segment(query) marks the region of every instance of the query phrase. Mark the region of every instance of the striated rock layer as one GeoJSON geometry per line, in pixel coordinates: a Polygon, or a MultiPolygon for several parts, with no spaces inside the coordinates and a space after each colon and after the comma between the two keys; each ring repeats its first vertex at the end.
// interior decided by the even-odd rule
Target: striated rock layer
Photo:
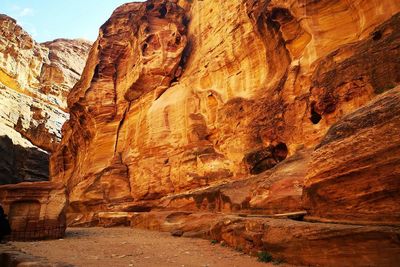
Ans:
{"type": "Polygon", "coordinates": [[[8,147],[4,152],[15,156],[17,165],[25,165],[24,170],[18,169],[12,171],[2,162],[11,160],[1,153],[0,169],[8,169],[8,172],[3,172],[8,178],[0,180],[0,184],[8,182],[17,182],[23,180],[48,180],[48,171],[39,175],[33,174],[40,169],[48,169],[48,153],[53,151],[61,139],[61,127],[68,118],[66,111],[66,99],[70,90],[79,79],[91,44],[82,40],[69,40],[59,39],[42,44],[37,43],[17,24],[15,20],[5,15],[0,15],[0,137],[6,136],[11,139],[13,145],[9,146],[2,141],[2,148],[8,147]],[[30,150],[39,156],[37,160],[32,157],[25,158],[25,154],[31,154],[30,150]],[[39,168],[27,167],[33,164],[39,168]]]}
{"type": "Polygon", "coordinates": [[[187,237],[199,237],[222,242],[241,251],[255,255],[260,251],[267,251],[276,261],[307,266],[397,266],[400,258],[398,195],[398,162],[400,154],[398,150],[400,86],[379,96],[368,104],[345,116],[330,128],[328,132],[312,153],[307,150],[290,157],[271,170],[250,178],[162,198],[160,202],[146,201],[141,210],[120,212],[99,212],[95,214],[72,214],[74,225],[87,221],[86,225],[98,225],[107,227],[122,225],[169,232],[187,237]],[[294,212],[270,215],[255,215],[254,213],[276,213],[303,208],[308,212],[294,212]],[[304,190],[294,190],[293,182],[302,183],[306,175],[304,190]],[[297,198],[303,197],[303,206],[297,198]],[[235,215],[226,213],[239,213],[235,215]]]}
{"type": "Polygon", "coordinates": [[[152,212],[148,213],[133,214],[130,219],[132,227],[150,229],[160,231],[174,232],[178,231],[182,233],[184,237],[200,237],[222,242],[238,250],[255,255],[260,251],[268,251],[276,262],[286,262],[302,266],[396,266],[400,259],[400,248],[397,236],[400,232],[398,228],[383,226],[367,226],[319,223],[308,223],[285,219],[240,217],[231,215],[208,213],[168,212],[152,212]]]}
{"type": "MultiPolygon", "coordinates": [[[[82,78],[72,91],[68,99],[71,117],[64,127],[62,144],[51,157],[51,174],[54,179],[65,183],[70,193],[71,212],[109,210],[122,203],[141,203],[215,184],[229,182],[268,170],[281,161],[303,149],[312,148],[319,142],[331,125],[347,114],[371,100],[376,95],[395,86],[399,81],[399,16],[400,4],[395,1],[359,1],[350,3],[345,1],[227,1],[220,3],[213,1],[153,1],[121,5],[101,28],[99,37],[92,49],[82,78]]],[[[261,196],[251,202],[262,209],[264,203],[261,196]]],[[[299,177],[288,189],[301,186],[303,178],[299,177]]],[[[259,195],[266,195],[260,188],[259,195]]]]}
{"type": "Polygon", "coordinates": [[[308,212],[310,220],[371,224],[371,223],[400,225],[400,117],[400,87],[393,89],[366,106],[347,116],[331,127],[319,146],[314,151],[304,187],[304,205],[308,212]]]}

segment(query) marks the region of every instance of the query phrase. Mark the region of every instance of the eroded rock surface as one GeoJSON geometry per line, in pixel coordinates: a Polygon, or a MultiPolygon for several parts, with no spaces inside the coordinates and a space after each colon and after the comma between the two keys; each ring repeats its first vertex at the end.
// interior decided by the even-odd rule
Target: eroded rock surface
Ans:
{"type": "MultiPolygon", "coordinates": [[[[267,171],[279,171],[274,166],[299,153],[314,148],[332,125],[345,115],[366,104],[378,94],[390,89],[399,83],[399,3],[395,1],[358,1],[350,3],[345,1],[223,1],[174,1],[152,0],[145,3],[131,3],[119,7],[101,28],[99,37],[92,49],[82,78],[72,91],[68,99],[71,117],[63,129],[63,141],[51,158],[51,174],[54,179],[65,183],[70,193],[71,213],[85,220],[98,211],[127,211],[145,207],[157,206],[160,199],[169,198],[175,200],[186,194],[181,202],[170,203],[195,209],[198,204],[190,192],[244,179],[252,174],[262,175],[267,171]]],[[[252,194],[244,193],[232,201],[242,209],[242,204],[273,213],[280,210],[291,212],[301,209],[301,188],[307,170],[298,165],[292,177],[264,185],[257,190],[257,182],[248,187],[252,194]]],[[[286,174],[282,169],[275,177],[286,174]]]]}
{"type": "Polygon", "coordinates": [[[242,251],[255,255],[260,251],[268,251],[276,261],[285,262],[302,266],[396,266],[400,258],[399,254],[400,248],[397,237],[399,229],[394,227],[349,225],[322,223],[309,223],[283,219],[241,217],[229,215],[210,213],[170,212],[158,212],[142,213],[132,215],[130,220],[133,227],[149,229],[168,232],[181,231],[184,237],[200,237],[218,241],[242,251]]]}
{"type": "Polygon", "coordinates": [[[331,127],[327,134],[313,153],[304,189],[304,204],[308,212],[310,220],[371,224],[374,223],[379,224],[400,225],[400,201],[399,197],[400,185],[400,86],[386,93],[367,105],[350,114],[331,127]]]}
{"type": "MultiPolygon", "coordinates": [[[[0,15],[0,137],[6,136],[11,139],[14,148],[9,151],[10,158],[2,153],[1,161],[6,161],[12,160],[15,149],[21,152],[17,158],[28,170],[14,170],[9,176],[6,181],[13,182],[24,180],[48,180],[48,175],[41,171],[40,175],[34,174],[40,170],[48,168],[48,153],[53,151],[61,139],[61,128],[63,124],[69,117],[66,111],[66,98],[70,90],[79,79],[85,63],[90,46],[89,42],[82,40],[68,40],[60,39],[42,44],[37,43],[17,24],[15,20],[5,15],[0,15]],[[32,149],[36,151],[38,161],[34,163],[34,158],[29,156],[25,159],[24,154],[31,154],[32,149]],[[19,175],[25,171],[29,171],[30,175],[19,175]],[[30,168],[33,162],[37,167],[30,168]]],[[[5,165],[0,161],[0,166],[5,165]]],[[[5,183],[2,179],[0,183],[5,183]]]]}
{"type": "Polygon", "coordinates": [[[34,146],[30,146],[28,142],[25,146],[13,143],[12,139],[7,136],[0,136],[0,185],[16,183],[26,181],[30,181],[30,182],[47,180],[49,175],[48,167],[49,161],[49,157],[48,153],[34,146]]]}
{"type": "Polygon", "coordinates": [[[51,158],[51,174],[54,180],[62,182],[67,186],[70,203],[68,220],[71,225],[127,225],[130,220],[133,226],[161,230],[174,230],[176,234],[214,238],[249,252],[264,249],[292,264],[335,266],[366,265],[391,266],[398,261],[398,211],[396,206],[398,152],[397,97],[400,62],[399,36],[400,6],[399,1],[265,1],[261,0],[219,1],[176,1],[150,0],[144,3],[130,3],[119,7],[101,28],[99,36],[92,48],[82,77],[68,97],[70,120],[64,125],[62,142],[51,158]],[[306,218],[334,220],[357,224],[361,221],[380,226],[301,222],[305,207],[308,212],[306,218]],[[377,140],[386,130],[388,134],[381,143],[377,140]],[[390,222],[396,227],[381,226],[390,222]],[[380,176],[374,179],[368,173],[380,176]],[[319,255],[322,247],[326,254],[319,255]],[[373,99],[387,91],[381,98],[373,99]]]}
{"type": "Polygon", "coordinates": [[[60,183],[44,182],[36,182],[32,183],[25,182],[13,185],[6,185],[0,186],[0,201],[5,213],[8,217],[12,231],[11,240],[19,240],[23,241],[45,239],[55,239],[60,238],[64,235],[66,227],[66,217],[67,199],[64,185],[60,183]]]}

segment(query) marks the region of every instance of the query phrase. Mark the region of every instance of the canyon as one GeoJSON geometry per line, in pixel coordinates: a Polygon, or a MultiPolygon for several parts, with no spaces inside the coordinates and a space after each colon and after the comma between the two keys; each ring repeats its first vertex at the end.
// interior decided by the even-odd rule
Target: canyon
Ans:
{"type": "MultiPolygon", "coordinates": [[[[26,34],[18,35],[9,53],[0,53],[1,103],[10,103],[0,107],[0,129],[7,129],[0,146],[0,154],[19,153],[15,145],[32,148],[23,152],[27,163],[13,163],[7,156],[0,168],[11,170],[0,181],[27,181],[26,168],[42,181],[48,168],[37,161],[48,161],[49,153],[50,192],[66,191],[53,208],[65,226],[127,226],[167,232],[177,236],[204,238],[225,244],[252,255],[261,251],[289,264],[308,266],[396,266],[400,260],[400,27],[400,2],[389,0],[350,1],[308,0],[248,0],[226,1],[198,0],[150,0],[140,3],[128,3],[118,7],[100,29],[98,39],[91,45],[81,40],[58,40],[38,45],[26,34]],[[33,56],[35,60],[25,64],[14,64],[33,56]]],[[[0,31],[15,26],[12,19],[2,16],[0,31]]],[[[12,41],[17,31],[12,30],[1,35],[12,41]]],[[[0,189],[0,199],[12,198],[0,189]]]]}

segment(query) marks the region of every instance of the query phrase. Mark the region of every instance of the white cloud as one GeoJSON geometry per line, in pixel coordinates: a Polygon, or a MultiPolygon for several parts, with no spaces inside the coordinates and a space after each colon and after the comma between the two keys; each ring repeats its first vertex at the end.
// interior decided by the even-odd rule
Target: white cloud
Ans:
{"type": "Polygon", "coordinates": [[[21,18],[34,15],[34,10],[31,8],[27,7],[23,8],[17,5],[12,5],[11,8],[13,14],[15,18],[21,18]]]}
{"type": "Polygon", "coordinates": [[[34,14],[32,13],[34,13],[32,8],[24,8],[20,10],[18,14],[19,17],[24,17],[29,16],[34,14]]]}
{"type": "Polygon", "coordinates": [[[10,16],[16,19],[19,25],[23,27],[24,31],[25,30],[34,38],[38,36],[38,32],[35,26],[27,21],[31,20],[27,17],[31,17],[34,15],[34,11],[32,8],[28,7],[23,7],[14,4],[10,6],[11,12],[10,16]]]}

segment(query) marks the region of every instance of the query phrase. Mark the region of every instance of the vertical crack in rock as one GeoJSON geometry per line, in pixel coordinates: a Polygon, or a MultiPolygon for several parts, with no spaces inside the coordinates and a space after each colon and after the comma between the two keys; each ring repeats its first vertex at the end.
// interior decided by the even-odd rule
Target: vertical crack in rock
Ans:
{"type": "Polygon", "coordinates": [[[116,135],[114,151],[114,156],[117,153],[119,137],[120,132],[123,125],[125,121],[126,117],[130,110],[131,104],[131,102],[130,101],[127,108],[125,108],[125,109],[121,119],[118,125],[117,132],[116,130],[116,135]]]}
{"type": "MultiPolygon", "coordinates": [[[[186,15],[184,10],[174,2],[153,0],[146,3],[130,3],[117,8],[110,19],[102,26],[96,48],[94,48],[88,61],[83,78],[76,86],[69,99],[71,118],[65,127],[70,131],[64,138],[61,147],[65,146],[72,149],[59,150],[51,157],[55,161],[70,156],[72,164],[52,164],[51,171],[54,176],[63,176],[73,196],[80,195],[74,192],[92,192],[94,197],[94,208],[102,202],[95,197],[101,197],[103,188],[109,188],[108,182],[111,178],[117,181],[113,186],[119,193],[110,193],[110,198],[115,200],[131,196],[130,180],[129,173],[121,171],[121,164],[129,168],[126,162],[122,163],[114,160],[112,164],[105,164],[104,160],[112,154],[116,157],[123,154],[124,147],[119,148],[120,141],[126,143],[121,133],[127,120],[130,126],[135,118],[131,118],[130,110],[144,104],[141,99],[157,93],[161,95],[170,86],[173,79],[182,75],[183,60],[184,51],[187,46],[186,27],[183,23],[186,15]],[[93,150],[97,143],[111,136],[115,142],[106,144],[99,149],[93,150]],[[88,161],[94,162],[89,170],[86,165],[88,161]],[[85,149],[74,146],[83,142],[85,149]],[[91,131],[84,139],[81,132],[86,132],[91,131]],[[88,121],[94,129],[86,129],[88,121]]],[[[72,196],[71,201],[76,204],[72,205],[71,210],[80,209],[79,201],[72,196]]],[[[127,129],[126,136],[131,136],[132,129],[127,129]]],[[[150,193],[148,197],[155,195],[150,193]]]]}

